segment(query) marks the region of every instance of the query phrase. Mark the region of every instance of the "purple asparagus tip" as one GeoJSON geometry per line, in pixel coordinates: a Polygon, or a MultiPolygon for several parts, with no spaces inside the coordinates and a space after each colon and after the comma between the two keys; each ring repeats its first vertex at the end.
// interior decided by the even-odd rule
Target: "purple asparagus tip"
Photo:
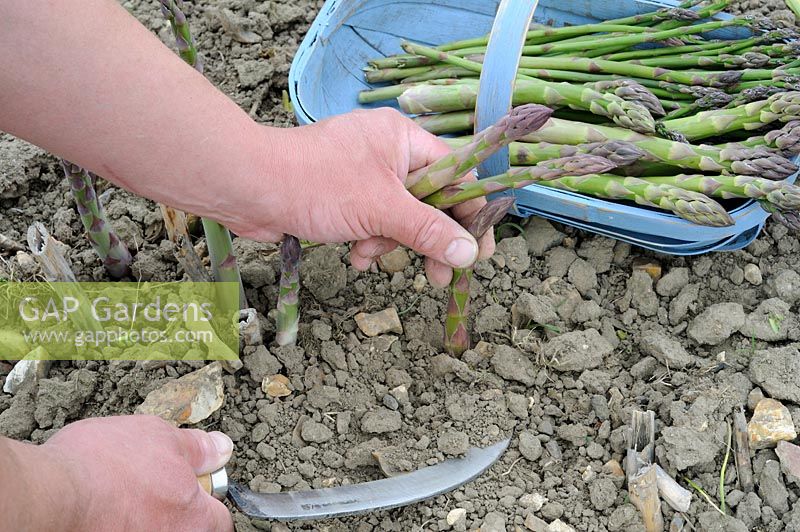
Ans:
{"type": "Polygon", "coordinates": [[[280,248],[281,258],[284,264],[295,264],[300,260],[301,252],[301,245],[299,240],[295,237],[287,235],[283,243],[280,248]]]}
{"type": "Polygon", "coordinates": [[[538,130],[548,121],[553,113],[553,109],[537,104],[527,104],[513,108],[504,119],[507,125],[507,137],[514,141],[518,140],[525,136],[538,130]]]}
{"type": "Polygon", "coordinates": [[[500,221],[504,217],[515,202],[515,198],[511,196],[505,196],[490,201],[477,213],[467,229],[474,238],[479,239],[494,225],[500,221]]]}

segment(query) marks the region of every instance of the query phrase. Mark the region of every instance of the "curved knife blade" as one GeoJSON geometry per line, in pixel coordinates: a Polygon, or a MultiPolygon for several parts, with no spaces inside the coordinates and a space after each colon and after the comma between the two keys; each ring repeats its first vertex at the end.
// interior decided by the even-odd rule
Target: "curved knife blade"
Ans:
{"type": "Polygon", "coordinates": [[[506,439],[484,449],[472,447],[463,458],[452,459],[399,476],[363,483],[315,490],[264,494],[256,493],[243,486],[233,483],[229,486],[228,497],[242,512],[254,519],[287,521],[319,519],[357,514],[400,507],[434,497],[457,488],[473,480],[485,472],[504,453],[511,439],[506,439]]]}

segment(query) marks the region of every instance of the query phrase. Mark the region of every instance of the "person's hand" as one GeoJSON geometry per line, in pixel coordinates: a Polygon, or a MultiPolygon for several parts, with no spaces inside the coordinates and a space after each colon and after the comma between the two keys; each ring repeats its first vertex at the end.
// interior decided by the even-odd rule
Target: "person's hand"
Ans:
{"type": "Polygon", "coordinates": [[[177,429],[155,416],[135,415],[81,420],[66,426],[36,450],[66,467],[73,484],[79,498],[81,516],[76,531],[233,531],[231,513],[222,503],[203,491],[199,485],[197,476],[213,472],[223,466],[229,459],[234,446],[225,434],[191,429],[177,429]]]}
{"type": "MultiPolygon", "coordinates": [[[[494,253],[494,241],[490,230],[479,245],[455,219],[467,221],[486,203],[482,198],[452,208],[453,219],[445,213],[420,202],[407,192],[403,183],[409,172],[424,167],[449,153],[450,148],[441,140],[426,132],[395,110],[386,108],[341,115],[309,126],[287,130],[263,129],[268,143],[282,138],[281,146],[266,151],[271,159],[282,161],[279,177],[263,178],[256,176],[241,212],[241,219],[225,222],[239,235],[265,241],[277,241],[285,233],[316,242],[356,242],[350,253],[351,264],[363,271],[376,259],[401,244],[425,255],[429,280],[436,286],[443,286],[450,282],[453,267],[466,267],[494,253]],[[267,188],[258,182],[269,183],[268,196],[252,193],[267,188]]],[[[273,175],[267,159],[263,164],[265,173],[273,175]]],[[[476,179],[471,173],[466,179],[476,179]]]]}

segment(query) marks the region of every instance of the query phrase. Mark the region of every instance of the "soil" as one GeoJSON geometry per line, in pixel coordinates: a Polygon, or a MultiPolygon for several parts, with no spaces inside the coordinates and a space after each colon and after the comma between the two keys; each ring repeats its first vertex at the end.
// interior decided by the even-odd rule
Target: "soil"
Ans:
{"type": "MultiPolygon", "coordinates": [[[[510,448],[492,469],[473,483],[424,503],[365,516],[302,524],[254,523],[233,509],[237,530],[518,530],[559,519],[580,531],[636,531],[644,529],[612,461],[623,464],[631,410],[654,410],[657,418],[657,459],[675,479],[692,478],[716,500],[728,420],[740,404],[754,408],[756,397],[780,399],[800,425],[800,384],[796,373],[800,331],[797,309],[800,298],[800,239],[772,222],[746,250],[685,258],[661,255],[535,218],[501,228],[497,256],[477,266],[473,289],[474,347],[458,360],[442,354],[440,322],[447,294],[422,283],[422,260],[415,255],[395,273],[359,273],[349,267],[346,246],[322,246],[305,252],[299,348],[272,348],[273,320],[262,319],[265,346],[245,350],[243,370],[225,376],[224,406],[198,427],[225,431],[236,443],[229,469],[234,479],[262,492],[316,488],[371,480],[424,466],[464,452],[468,444],[483,446],[512,435],[510,448]],[[392,307],[398,311],[404,332],[368,338],[358,330],[353,316],[392,307]],[[288,376],[293,394],[279,400],[262,392],[261,379],[276,372],[288,376]],[[452,524],[447,524],[448,513],[458,508],[466,511],[452,524]]],[[[208,77],[262,124],[283,127],[294,125],[281,103],[291,59],[322,1],[219,0],[186,5],[208,77]],[[231,36],[232,25],[260,35],[260,43],[240,43],[231,36]]],[[[36,391],[13,396],[0,394],[0,434],[41,443],[67,422],[89,417],[132,413],[150,391],[204,364],[200,363],[58,362],[36,391]]],[[[107,280],[103,269],[85,240],[70,193],[53,157],[19,140],[0,134],[0,233],[23,242],[30,223],[44,220],[56,238],[69,245],[68,256],[80,280],[107,280]]],[[[777,468],[774,449],[754,453],[756,492],[740,492],[734,466],[726,469],[728,516],[722,516],[696,494],[687,517],[697,530],[800,530],[800,489],[777,468]]],[[[156,204],[102,184],[111,221],[136,254],[134,272],[137,279],[166,281],[184,278],[165,236],[156,204]]],[[[265,317],[275,308],[278,261],[274,245],[235,240],[249,302],[265,317]]],[[[173,41],[154,1],[130,0],[122,4],[171,47],[173,41]]],[[[33,279],[38,271],[29,254],[0,254],[0,278],[33,279]]],[[[791,20],[779,2],[739,1],[736,8],[771,15],[777,22],[791,20]]],[[[0,363],[0,385],[11,366],[0,363]]]]}

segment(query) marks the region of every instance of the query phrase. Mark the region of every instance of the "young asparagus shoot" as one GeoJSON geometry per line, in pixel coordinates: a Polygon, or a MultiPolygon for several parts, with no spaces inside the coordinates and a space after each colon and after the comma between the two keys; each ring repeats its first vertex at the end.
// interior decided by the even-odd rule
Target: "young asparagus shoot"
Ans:
{"type": "Polygon", "coordinates": [[[430,165],[409,174],[405,187],[416,197],[421,199],[459,179],[503,147],[540,128],[551,117],[552,109],[539,105],[530,104],[520,106],[513,109],[495,124],[477,134],[471,143],[458,149],[430,165]]]}
{"type": "Polygon", "coordinates": [[[96,193],[91,175],[84,169],[68,161],[62,159],[61,164],[66,176],[69,180],[72,194],[76,201],[80,217],[92,247],[99,256],[110,275],[116,278],[121,278],[129,273],[132,259],[127,246],[120,240],[107,218],[103,207],[96,193]]]}
{"type": "Polygon", "coordinates": [[[299,268],[302,249],[300,242],[295,236],[286,235],[281,245],[280,251],[281,257],[281,268],[279,294],[277,305],[277,326],[276,343],[280,346],[292,345],[296,342],[299,323],[299,268]]]}
{"type": "MultiPolygon", "coordinates": [[[[459,356],[470,347],[469,318],[470,283],[472,276],[472,268],[466,269],[455,269],[450,287],[450,297],[447,308],[444,331],[444,345],[447,352],[454,356],[459,356]]],[[[514,198],[506,196],[489,201],[475,216],[467,229],[477,241],[492,228],[491,227],[500,221],[514,204],[514,198]]]]}

